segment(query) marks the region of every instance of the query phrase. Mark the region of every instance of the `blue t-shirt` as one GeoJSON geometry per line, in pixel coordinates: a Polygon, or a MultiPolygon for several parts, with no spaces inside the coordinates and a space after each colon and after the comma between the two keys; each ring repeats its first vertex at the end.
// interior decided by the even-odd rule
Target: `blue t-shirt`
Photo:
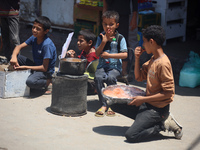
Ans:
{"type": "Polygon", "coordinates": [[[43,42],[42,43],[38,45],[37,42],[37,38],[33,36],[32,36],[24,42],[28,45],[32,45],[32,49],[33,59],[36,66],[39,66],[43,64],[43,60],[45,59],[49,59],[49,63],[47,72],[51,73],[52,74],[54,73],[55,69],[55,65],[57,57],[56,48],[54,44],[50,38],[46,35],[43,42]]]}
{"type": "MultiPolygon", "coordinates": [[[[122,69],[122,60],[120,59],[118,59],[117,65],[113,65],[115,66],[108,64],[110,63],[106,63],[106,60],[104,58],[100,57],[99,58],[99,65],[98,63],[97,69],[103,68],[106,69],[116,69],[120,71],[121,73],[122,69]]],[[[119,42],[118,40],[120,35],[122,37],[119,44],[120,44],[120,46],[118,52],[127,52],[127,46],[125,38],[120,34],[117,32],[115,36],[115,37],[117,40],[117,42],[119,42]]],[[[110,44],[111,42],[108,41],[104,47],[103,51],[110,52],[111,49],[110,44]]],[[[96,41],[95,49],[101,44],[102,40],[102,36],[100,34],[97,38],[97,43],[96,41]]],[[[101,33],[105,35],[105,32],[103,32],[101,33]]]]}

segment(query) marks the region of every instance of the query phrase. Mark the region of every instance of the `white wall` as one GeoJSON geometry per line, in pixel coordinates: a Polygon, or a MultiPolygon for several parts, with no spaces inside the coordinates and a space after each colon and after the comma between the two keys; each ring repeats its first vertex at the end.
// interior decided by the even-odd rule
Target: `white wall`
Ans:
{"type": "Polygon", "coordinates": [[[42,0],[41,11],[42,9],[42,15],[51,18],[51,22],[56,25],[64,26],[68,26],[74,24],[73,18],[73,14],[74,0],[42,0]]]}
{"type": "Polygon", "coordinates": [[[74,24],[73,18],[73,14],[74,0],[41,0],[41,7],[39,4],[39,0],[21,0],[20,3],[20,15],[21,19],[25,21],[30,22],[34,21],[34,20],[41,11],[41,13],[42,16],[46,16],[51,20],[52,24],[56,26],[69,27],[74,24]]]}

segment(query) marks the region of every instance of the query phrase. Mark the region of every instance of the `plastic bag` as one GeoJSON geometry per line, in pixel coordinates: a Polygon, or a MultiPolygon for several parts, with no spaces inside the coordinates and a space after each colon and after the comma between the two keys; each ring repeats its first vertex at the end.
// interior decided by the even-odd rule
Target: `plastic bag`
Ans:
{"type": "Polygon", "coordinates": [[[194,88],[195,87],[199,85],[200,85],[200,58],[198,54],[192,51],[191,50],[189,54],[189,58],[188,60],[183,66],[183,67],[180,72],[179,82],[179,86],[186,87],[194,88]]]}

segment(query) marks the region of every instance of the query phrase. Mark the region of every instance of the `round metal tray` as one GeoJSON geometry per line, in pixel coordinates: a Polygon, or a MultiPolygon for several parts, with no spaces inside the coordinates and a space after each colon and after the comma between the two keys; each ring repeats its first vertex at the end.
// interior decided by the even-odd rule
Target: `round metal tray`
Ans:
{"type": "Polygon", "coordinates": [[[145,96],[146,93],[142,90],[133,86],[125,85],[109,85],[111,86],[107,86],[107,87],[102,89],[102,92],[103,96],[106,100],[108,105],[111,105],[117,103],[122,104],[126,103],[126,104],[131,102],[133,97],[138,96],[145,96]],[[104,94],[105,91],[108,90],[112,91],[117,88],[118,88],[122,89],[127,96],[126,98],[112,97],[104,94]]]}

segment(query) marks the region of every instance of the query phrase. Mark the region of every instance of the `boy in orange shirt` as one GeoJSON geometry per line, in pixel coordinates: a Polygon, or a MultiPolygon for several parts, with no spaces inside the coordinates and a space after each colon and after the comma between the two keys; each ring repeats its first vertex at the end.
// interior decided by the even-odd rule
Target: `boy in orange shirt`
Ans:
{"type": "MultiPolygon", "coordinates": [[[[136,109],[136,107],[139,107],[139,110],[132,125],[127,131],[125,135],[128,142],[141,142],[152,137],[162,131],[168,130],[169,131],[173,131],[176,139],[181,139],[182,135],[182,128],[169,112],[170,104],[173,100],[174,94],[175,94],[173,73],[172,68],[170,61],[163,51],[162,46],[165,40],[165,33],[162,27],[157,25],[153,25],[146,28],[143,32],[143,44],[144,49],[140,47],[135,48],[135,65],[134,72],[136,81],[140,81],[147,80],[146,91],[146,96],[138,96],[134,97],[132,101],[128,104],[130,109],[136,109]],[[145,51],[144,48],[148,54],[153,54],[150,60],[143,64],[141,69],[139,62],[141,54],[145,51]]],[[[133,117],[136,114],[132,114],[133,117]]],[[[133,111],[128,110],[132,113],[133,111]]]]}

